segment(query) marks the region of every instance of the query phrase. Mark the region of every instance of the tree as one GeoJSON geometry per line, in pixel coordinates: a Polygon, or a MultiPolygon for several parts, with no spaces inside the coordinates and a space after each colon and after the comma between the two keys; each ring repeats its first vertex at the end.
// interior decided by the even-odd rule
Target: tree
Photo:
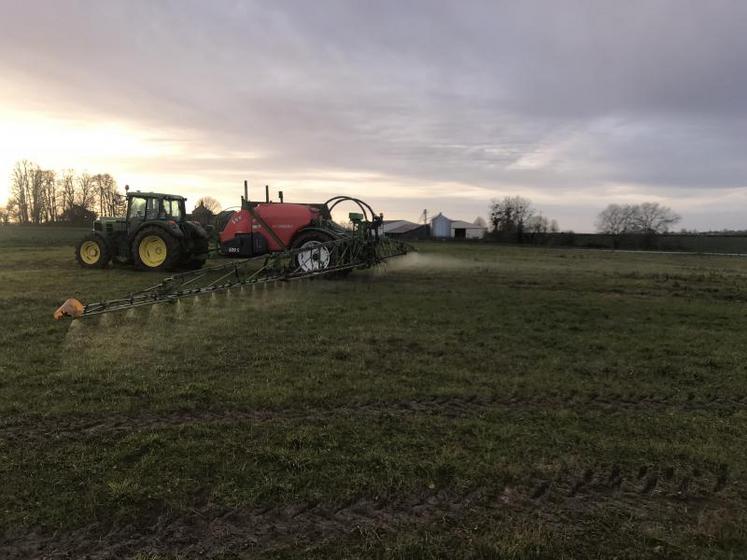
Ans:
{"type": "Polygon", "coordinates": [[[213,223],[215,215],[220,211],[221,207],[220,203],[212,197],[201,197],[192,212],[192,218],[202,224],[203,226],[208,225],[213,223]]]}
{"type": "Polygon", "coordinates": [[[60,220],[67,221],[89,221],[89,216],[97,209],[103,214],[115,216],[125,213],[126,197],[118,191],[115,179],[109,174],[90,175],[86,173],[77,176],[73,170],[68,169],[58,175],[55,171],[42,169],[34,163],[27,160],[20,160],[15,165],[11,173],[11,192],[5,211],[20,224],[30,224],[52,223],[60,220]]]}
{"type": "Polygon", "coordinates": [[[27,224],[30,220],[30,213],[29,204],[31,197],[31,186],[36,167],[34,164],[27,160],[21,160],[16,163],[11,174],[11,195],[9,207],[11,207],[17,220],[21,224],[27,224]]]}
{"type": "Polygon", "coordinates": [[[637,206],[634,221],[636,230],[642,233],[651,234],[659,234],[668,232],[670,227],[681,221],[681,216],[672,211],[671,209],[658,203],[645,202],[637,206]]]}
{"type": "Polygon", "coordinates": [[[93,177],[85,172],[77,177],[78,187],[76,204],[88,210],[93,210],[96,198],[93,181],[93,177]]]}
{"type": "Polygon", "coordinates": [[[15,203],[12,199],[9,199],[7,203],[5,208],[7,213],[6,220],[6,224],[14,218],[17,220],[17,215],[18,217],[17,210],[15,203]]]}
{"type": "Polygon", "coordinates": [[[618,236],[632,232],[635,228],[636,207],[632,205],[609,204],[597,217],[596,226],[597,232],[618,236]]]}
{"type": "Polygon", "coordinates": [[[61,176],[59,176],[58,182],[60,194],[60,208],[61,212],[64,212],[72,207],[75,203],[75,172],[71,169],[67,169],[62,172],[61,176]]]}
{"type": "Polygon", "coordinates": [[[483,228],[487,228],[487,223],[485,219],[479,216],[474,220],[473,224],[483,228]]]}
{"type": "Polygon", "coordinates": [[[9,221],[10,217],[10,213],[7,208],[3,207],[0,207],[0,224],[7,225],[9,221]]]}
{"type": "Polygon", "coordinates": [[[531,216],[527,219],[525,227],[527,232],[531,234],[540,234],[547,233],[550,228],[550,221],[546,217],[541,214],[537,214],[531,216]]]}
{"type": "Polygon", "coordinates": [[[511,233],[515,232],[520,240],[526,224],[527,220],[535,213],[529,200],[519,196],[507,196],[500,200],[495,199],[491,202],[490,213],[490,220],[495,232],[511,233]]]}
{"type": "Polygon", "coordinates": [[[28,200],[30,219],[35,224],[39,224],[44,221],[45,213],[45,196],[46,184],[48,180],[47,172],[40,169],[39,166],[34,164],[34,168],[31,176],[30,193],[28,200]]]}
{"type": "Polygon", "coordinates": [[[41,221],[46,222],[55,222],[58,214],[57,185],[54,171],[50,170],[38,170],[41,193],[41,221]]]}
{"type": "Polygon", "coordinates": [[[613,239],[613,247],[618,248],[622,235],[634,233],[640,234],[655,235],[667,232],[671,226],[679,222],[682,218],[669,208],[656,203],[648,202],[636,205],[625,204],[627,205],[610,204],[598,215],[596,223],[597,232],[611,235],[613,239]]]}
{"type": "Polygon", "coordinates": [[[598,215],[596,226],[598,232],[614,235],[619,235],[627,233],[638,233],[657,234],[666,233],[670,227],[680,221],[681,217],[669,208],[658,203],[647,202],[637,205],[626,205],[610,204],[598,215]]]}
{"type": "Polygon", "coordinates": [[[98,200],[98,205],[99,215],[104,216],[116,216],[124,214],[125,198],[117,189],[117,185],[115,179],[108,174],[97,174],[91,177],[92,190],[95,196],[98,200]]]}
{"type": "Polygon", "coordinates": [[[205,208],[210,211],[213,215],[219,213],[222,207],[220,203],[215,199],[209,196],[204,196],[199,199],[196,204],[195,209],[201,206],[205,208]]]}

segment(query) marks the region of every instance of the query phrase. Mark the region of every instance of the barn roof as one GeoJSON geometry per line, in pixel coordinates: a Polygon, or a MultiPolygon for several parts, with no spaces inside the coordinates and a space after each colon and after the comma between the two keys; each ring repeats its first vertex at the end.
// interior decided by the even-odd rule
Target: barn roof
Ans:
{"type": "Polygon", "coordinates": [[[406,233],[414,230],[424,226],[424,224],[420,224],[409,222],[389,230],[385,233],[392,233],[397,234],[406,233]]]}
{"type": "Polygon", "coordinates": [[[476,224],[460,220],[452,220],[451,227],[459,229],[485,229],[484,227],[476,224]]]}

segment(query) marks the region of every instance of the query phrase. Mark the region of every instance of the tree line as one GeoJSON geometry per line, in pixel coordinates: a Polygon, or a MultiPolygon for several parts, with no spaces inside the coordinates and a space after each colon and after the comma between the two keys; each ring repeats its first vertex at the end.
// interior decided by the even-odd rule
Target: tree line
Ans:
{"type": "Polygon", "coordinates": [[[67,169],[61,172],[45,169],[28,160],[21,160],[16,163],[12,170],[10,180],[10,197],[5,207],[0,209],[0,221],[6,223],[13,221],[22,224],[66,223],[75,224],[88,223],[100,215],[119,216],[125,213],[126,197],[119,190],[115,179],[108,173],[99,174],[79,173],[71,169],[67,169]]]}
{"type": "MultiPolygon", "coordinates": [[[[681,216],[667,207],[655,202],[646,202],[638,204],[610,204],[597,215],[596,226],[597,233],[611,235],[616,240],[627,234],[635,234],[656,235],[668,232],[672,226],[680,222],[681,216]]],[[[557,221],[546,217],[536,210],[530,200],[519,196],[507,196],[501,199],[494,199],[491,203],[489,211],[491,234],[497,237],[509,237],[521,243],[527,236],[531,240],[542,234],[560,232],[557,221]]]]}
{"type": "Polygon", "coordinates": [[[495,199],[491,202],[489,216],[493,236],[506,236],[514,238],[518,242],[524,241],[525,237],[534,238],[539,235],[559,232],[558,220],[548,218],[535,209],[531,201],[519,196],[507,196],[502,199],[495,199]]]}

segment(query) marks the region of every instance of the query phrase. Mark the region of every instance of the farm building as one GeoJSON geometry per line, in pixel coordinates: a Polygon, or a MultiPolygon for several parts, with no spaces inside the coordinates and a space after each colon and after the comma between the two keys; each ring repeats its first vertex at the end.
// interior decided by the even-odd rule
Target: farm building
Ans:
{"type": "Polygon", "coordinates": [[[379,229],[380,233],[388,237],[404,239],[424,239],[430,237],[430,227],[426,224],[421,224],[415,223],[405,220],[385,220],[379,229]]]}
{"type": "Polygon", "coordinates": [[[453,220],[440,213],[431,219],[431,231],[432,237],[441,238],[468,239],[479,239],[483,237],[486,231],[485,227],[469,222],[458,220],[453,220]]]}

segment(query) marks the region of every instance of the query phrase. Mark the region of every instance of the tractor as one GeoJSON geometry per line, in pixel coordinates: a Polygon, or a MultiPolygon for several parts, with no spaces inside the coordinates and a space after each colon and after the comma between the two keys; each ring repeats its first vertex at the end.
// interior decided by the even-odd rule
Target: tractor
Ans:
{"type": "Polygon", "coordinates": [[[162,271],[180,268],[197,269],[201,268],[208,256],[209,244],[209,234],[199,223],[186,220],[185,198],[177,195],[138,191],[132,192],[126,187],[127,212],[124,218],[104,217],[95,220],[92,231],[76,245],[76,259],[83,268],[105,268],[110,261],[132,264],[139,270],[162,271]]]}

